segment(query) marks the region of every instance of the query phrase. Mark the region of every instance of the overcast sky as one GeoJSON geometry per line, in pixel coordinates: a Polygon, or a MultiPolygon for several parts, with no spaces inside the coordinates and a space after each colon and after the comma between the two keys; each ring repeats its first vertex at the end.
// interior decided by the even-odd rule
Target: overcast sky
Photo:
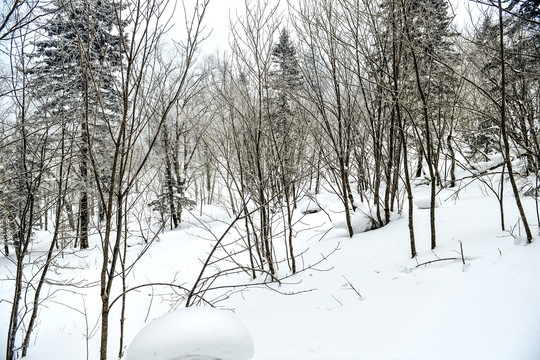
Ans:
{"type": "Polygon", "coordinates": [[[211,0],[207,12],[205,20],[206,28],[208,30],[212,29],[212,33],[203,46],[206,52],[212,52],[216,49],[218,49],[222,52],[228,48],[229,20],[229,13],[234,20],[237,8],[243,11],[244,0],[211,0]]]}
{"type": "MultiPolygon", "coordinates": [[[[217,49],[222,52],[228,49],[229,21],[230,16],[235,20],[237,10],[240,15],[243,15],[244,0],[211,0],[207,10],[205,19],[206,31],[212,30],[211,34],[202,46],[203,52],[208,53],[214,53],[217,49]]],[[[469,0],[451,0],[452,5],[456,14],[456,24],[461,25],[468,21],[467,6],[470,2],[469,0]]],[[[192,7],[196,0],[186,0],[186,9],[192,7]]],[[[286,1],[282,0],[284,6],[286,1]]],[[[473,8],[477,5],[471,4],[473,8]]],[[[180,8],[177,13],[180,14],[180,8]]]]}

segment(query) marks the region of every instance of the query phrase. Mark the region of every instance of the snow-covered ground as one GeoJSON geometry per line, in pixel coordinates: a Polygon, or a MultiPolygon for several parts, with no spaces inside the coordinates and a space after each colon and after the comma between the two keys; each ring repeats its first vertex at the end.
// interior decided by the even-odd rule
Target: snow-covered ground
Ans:
{"type": "MultiPolygon", "coordinates": [[[[307,359],[540,359],[540,237],[527,246],[518,226],[506,232],[500,230],[498,204],[495,198],[481,189],[480,183],[474,182],[456,194],[448,189],[439,193],[440,205],[436,211],[438,247],[430,251],[429,209],[415,209],[415,224],[418,258],[411,259],[406,215],[395,219],[381,229],[360,233],[349,239],[341,223],[337,199],[325,193],[318,196],[320,211],[305,215],[296,225],[306,230],[298,232],[295,242],[299,268],[307,269],[277,285],[238,288],[216,304],[224,311],[232,311],[252,336],[255,349],[253,360],[307,359]],[[453,261],[441,261],[418,267],[418,263],[455,256],[453,261]],[[466,264],[461,263],[460,245],[462,245],[466,264]]],[[[68,279],[79,287],[55,285],[43,303],[28,360],[97,359],[99,347],[99,286],[93,283],[99,280],[100,252],[95,250],[63,256],[57,263],[71,267],[51,276],[58,279],[68,279]]],[[[179,229],[163,233],[130,272],[127,287],[153,282],[172,282],[189,287],[200,272],[201,263],[214,242],[207,229],[220,236],[231,216],[215,205],[203,208],[206,230],[191,217],[179,229]]],[[[152,320],[180,306],[174,289],[166,286],[144,287],[128,294],[124,348],[128,346],[140,330],[152,320]]],[[[13,266],[7,258],[0,257],[0,325],[0,338],[6,338],[12,288],[11,273],[13,266]]],[[[118,358],[118,317],[121,305],[117,301],[112,310],[110,341],[110,359],[118,358]]],[[[518,217],[513,198],[507,194],[505,201],[506,222],[509,230],[517,223],[518,217]]],[[[257,283],[263,279],[249,280],[246,274],[240,273],[220,280],[222,284],[257,283]]],[[[523,201],[535,234],[537,234],[534,199],[525,196],[523,201]]],[[[129,249],[130,258],[134,259],[143,247],[133,240],[129,249]]],[[[143,336],[137,338],[138,346],[153,346],[156,342],[143,336]]],[[[415,198],[422,199],[428,195],[428,189],[421,186],[415,189],[415,198]]],[[[191,325],[182,324],[182,332],[198,328],[191,318],[191,325]]],[[[289,271],[283,262],[278,273],[283,276],[289,271]]],[[[211,299],[222,294],[217,290],[206,295],[211,299]]],[[[121,293],[118,280],[112,294],[121,293]]],[[[360,219],[356,223],[357,228],[366,225],[360,219]]],[[[5,352],[5,341],[1,341],[0,350],[5,352]]],[[[302,215],[300,206],[295,219],[302,215]]]]}

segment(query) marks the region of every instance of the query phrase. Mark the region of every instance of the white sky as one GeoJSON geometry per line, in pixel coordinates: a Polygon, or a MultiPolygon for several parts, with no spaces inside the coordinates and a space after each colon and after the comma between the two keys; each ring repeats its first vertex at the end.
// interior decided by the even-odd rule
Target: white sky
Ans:
{"type": "Polygon", "coordinates": [[[236,10],[239,9],[239,13],[242,13],[244,0],[211,0],[207,12],[205,20],[206,28],[208,30],[212,29],[212,33],[203,45],[205,52],[213,53],[217,49],[222,52],[228,49],[229,21],[230,17],[234,19],[236,16],[236,10]]]}
{"type": "MultiPolygon", "coordinates": [[[[202,45],[202,51],[205,53],[214,53],[218,50],[222,52],[228,49],[229,21],[230,18],[235,19],[237,9],[240,15],[243,13],[244,0],[210,0],[205,19],[206,32],[213,31],[202,45]]],[[[471,7],[473,11],[478,5],[472,4],[470,0],[450,0],[457,16],[456,23],[460,26],[469,21],[469,17],[466,8],[471,7]]],[[[186,9],[191,9],[194,5],[196,0],[186,0],[186,9]]],[[[177,9],[177,16],[181,16],[181,9],[177,9]]],[[[181,24],[181,20],[179,17],[177,23],[181,24]]],[[[281,0],[281,3],[285,4],[286,0],[281,0]]]]}

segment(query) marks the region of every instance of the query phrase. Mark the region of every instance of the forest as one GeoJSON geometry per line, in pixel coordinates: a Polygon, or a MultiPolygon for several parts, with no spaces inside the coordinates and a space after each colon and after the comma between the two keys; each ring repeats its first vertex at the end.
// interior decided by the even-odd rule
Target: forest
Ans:
{"type": "MultiPolygon", "coordinates": [[[[339,246],[327,250],[309,263],[310,249],[299,240],[306,232],[321,239],[340,228],[343,241],[354,241],[357,234],[379,232],[399,221],[406,222],[400,237],[408,252],[399,257],[423,265],[455,260],[466,264],[467,249],[460,240],[454,256],[418,259],[421,252],[435,253],[440,247],[439,210],[448,197],[457,201],[472,183],[493,200],[497,215],[487,220],[480,211],[469,221],[494,223],[498,230],[532,246],[539,235],[540,139],[540,2],[536,0],[469,0],[469,12],[458,16],[454,3],[447,0],[244,0],[239,8],[222,16],[229,24],[229,41],[220,52],[206,53],[201,49],[213,32],[204,15],[220,0],[12,0],[0,4],[0,241],[2,245],[0,291],[1,324],[6,360],[32,356],[32,348],[41,342],[42,314],[56,301],[85,316],[87,358],[125,358],[131,296],[147,290],[147,297],[166,288],[170,307],[215,306],[237,293],[255,288],[276,286],[323,267],[339,246]],[[203,246],[189,276],[153,278],[137,270],[165,240],[181,231],[198,235],[203,246]],[[94,294],[94,314],[62,298],[61,292],[94,294]],[[328,229],[306,220],[310,215],[323,213],[332,220],[328,229]],[[85,267],[95,267],[95,276],[85,275],[85,267]],[[329,215],[324,199],[337,210],[329,215]],[[417,216],[427,216],[420,226],[417,216]]],[[[362,292],[344,274],[345,286],[362,298],[362,292]]],[[[282,295],[302,294],[304,290],[294,289],[282,295]]]]}

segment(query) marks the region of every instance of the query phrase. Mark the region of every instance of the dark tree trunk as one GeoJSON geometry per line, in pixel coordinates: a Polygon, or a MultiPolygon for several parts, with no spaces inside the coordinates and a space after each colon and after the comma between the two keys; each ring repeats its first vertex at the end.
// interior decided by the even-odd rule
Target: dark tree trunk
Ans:
{"type": "Polygon", "coordinates": [[[347,186],[348,182],[347,173],[344,162],[344,160],[341,156],[339,159],[339,166],[342,186],[342,190],[343,202],[345,210],[346,222],[347,230],[350,238],[354,235],[354,231],[352,227],[350,207],[349,204],[349,192],[350,186],[347,186]]]}
{"type": "Polygon", "coordinates": [[[22,259],[18,259],[17,264],[15,275],[16,280],[14,294],[11,309],[6,350],[6,360],[15,360],[15,344],[16,340],[17,330],[19,326],[19,320],[18,316],[19,311],[19,307],[22,291],[23,264],[22,259]]]}
{"type": "Polygon", "coordinates": [[[9,256],[9,248],[8,244],[9,242],[8,231],[9,233],[7,221],[5,215],[2,219],[3,224],[2,226],[3,232],[4,252],[4,253],[6,257],[9,256]]]}
{"type": "Polygon", "coordinates": [[[53,238],[49,247],[46,260],[43,266],[39,281],[34,294],[32,313],[30,318],[22,345],[22,357],[26,357],[31,335],[37,319],[40,300],[41,291],[45,282],[46,276],[52,260],[54,248],[55,248],[60,234],[61,217],[61,213],[65,196],[64,180],[64,176],[67,178],[70,172],[64,173],[65,147],[65,129],[62,127],[61,148],[61,154],[58,175],[58,190],[56,202],[56,208],[53,238]]]}
{"type": "MultiPolygon", "coordinates": [[[[413,62],[415,76],[418,93],[422,104],[422,113],[424,124],[424,131],[425,145],[421,145],[424,151],[420,151],[420,155],[425,151],[426,160],[428,167],[430,179],[430,219],[431,241],[431,250],[436,247],[435,209],[436,193],[436,176],[434,168],[433,153],[433,146],[431,138],[430,124],[428,110],[428,103],[420,77],[420,71],[415,49],[412,49],[411,54],[413,62]]],[[[406,11],[404,10],[403,14],[406,25],[405,30],[409,43],[412,40],[409,27],[406,11]]]]}
{"type": "Polygon", "coordinates": [[[395,113],[394,108],[391,113],[391,120],[388,138],[388,150],[389,152],[385,171],[386,183],[384,202],[384,213],[385,215],[384,224],[390,223],[390,212],[392,205],[390,202],[391,198],[392,182],[392,175],[394,166],[395,156],[394,157],[395,137],[394,127],[395,121],[395,113]]]}
{"type": "Polygon", "coordinates": [[[79,230],[80,248],[85,249],[89,248],[88,235],[89,215],[88,200],[88,163],[87,161],[90,143],[90,140],[87,127],[89,123],[89,105],[88,82],[86,71],[83,66],[84,71],[83,76],[83,82],[85,101],[85,117],[82,121],[81,126],[81,144],[80,167],[80,172],[82,184],[82,187],[80,191],[79,216],[79,225],[78,232],[79,230]]]}
{"type": "Polygon", "coordinates": [[[417,152],[418,156],[416,169],[415,178],[419,178],[422,176],[423,168],[423,155],[422,146],[420,145],[417,146],[418,150],[417,152]]]}
{"type": "Polygon", "coordinates": [[[177,228],[179,223],[177,216],[175,194],[173,180],[173,176],[170,152],[170,145],[169,141],[168,128],[166,122],[163,125],[163,139],[165,162],[165,176],[166,194],[168,202],[169,208],[169,212],[172,219],[173,224],[173,228],[177,228]]]}
{"type": "Polygon", "coordinates": [[[401,49],[400,45],[397,41],[397,34],[396,11],[394,3],[393,1],[391,10],[392,14],[392,65],[393,87],[392,96],[398,124],[403,154],[403,160],[404,178],[408,201],[408,222],[411,258],[415,258],[417,254],[415,241],[414,224],[414,201],[413,197],[409,171],[407,141],[405,133],[405,125],[401,113],[401,108],[399,96],[399,68],[398,59],[401,59],[398,55],[398,48],[401,49]]]}
{"type": "Polygon", "coordinates": [[[505,227],[504,206],[504,183],[505,171],[506,163],[503,163],[499,188],[499,193],[497,197],[498,199],[500,211],[500,216],[501,230],[505,232],[505,227]]]}
{"type": "Polygon", "coordinates": [[[501,0],[498,0],[499,20],[499,39],[500,53],[501,75],[501,103],[500,107],[501,117],[501,134],[504,146],[504,156],[507,169],[514,196],[525,231],[528,243],[532,243],[532,234],[524,211],[519,192],[514,175],[510,152],[511,152],[506,126],[506,67],[505,62],[504,39],[503,10],[501,0]]]}
{"type": "Polygon", "coordinates": [[[451,163],[450,166],[450,182],[449,187],[451,188],[455,187],[455,182],[456,178],[455,174],[456,162],[455,152],[452,145],[452,134],[450,133],[447,138],[447,146],[450,156],[451,163]]]}

